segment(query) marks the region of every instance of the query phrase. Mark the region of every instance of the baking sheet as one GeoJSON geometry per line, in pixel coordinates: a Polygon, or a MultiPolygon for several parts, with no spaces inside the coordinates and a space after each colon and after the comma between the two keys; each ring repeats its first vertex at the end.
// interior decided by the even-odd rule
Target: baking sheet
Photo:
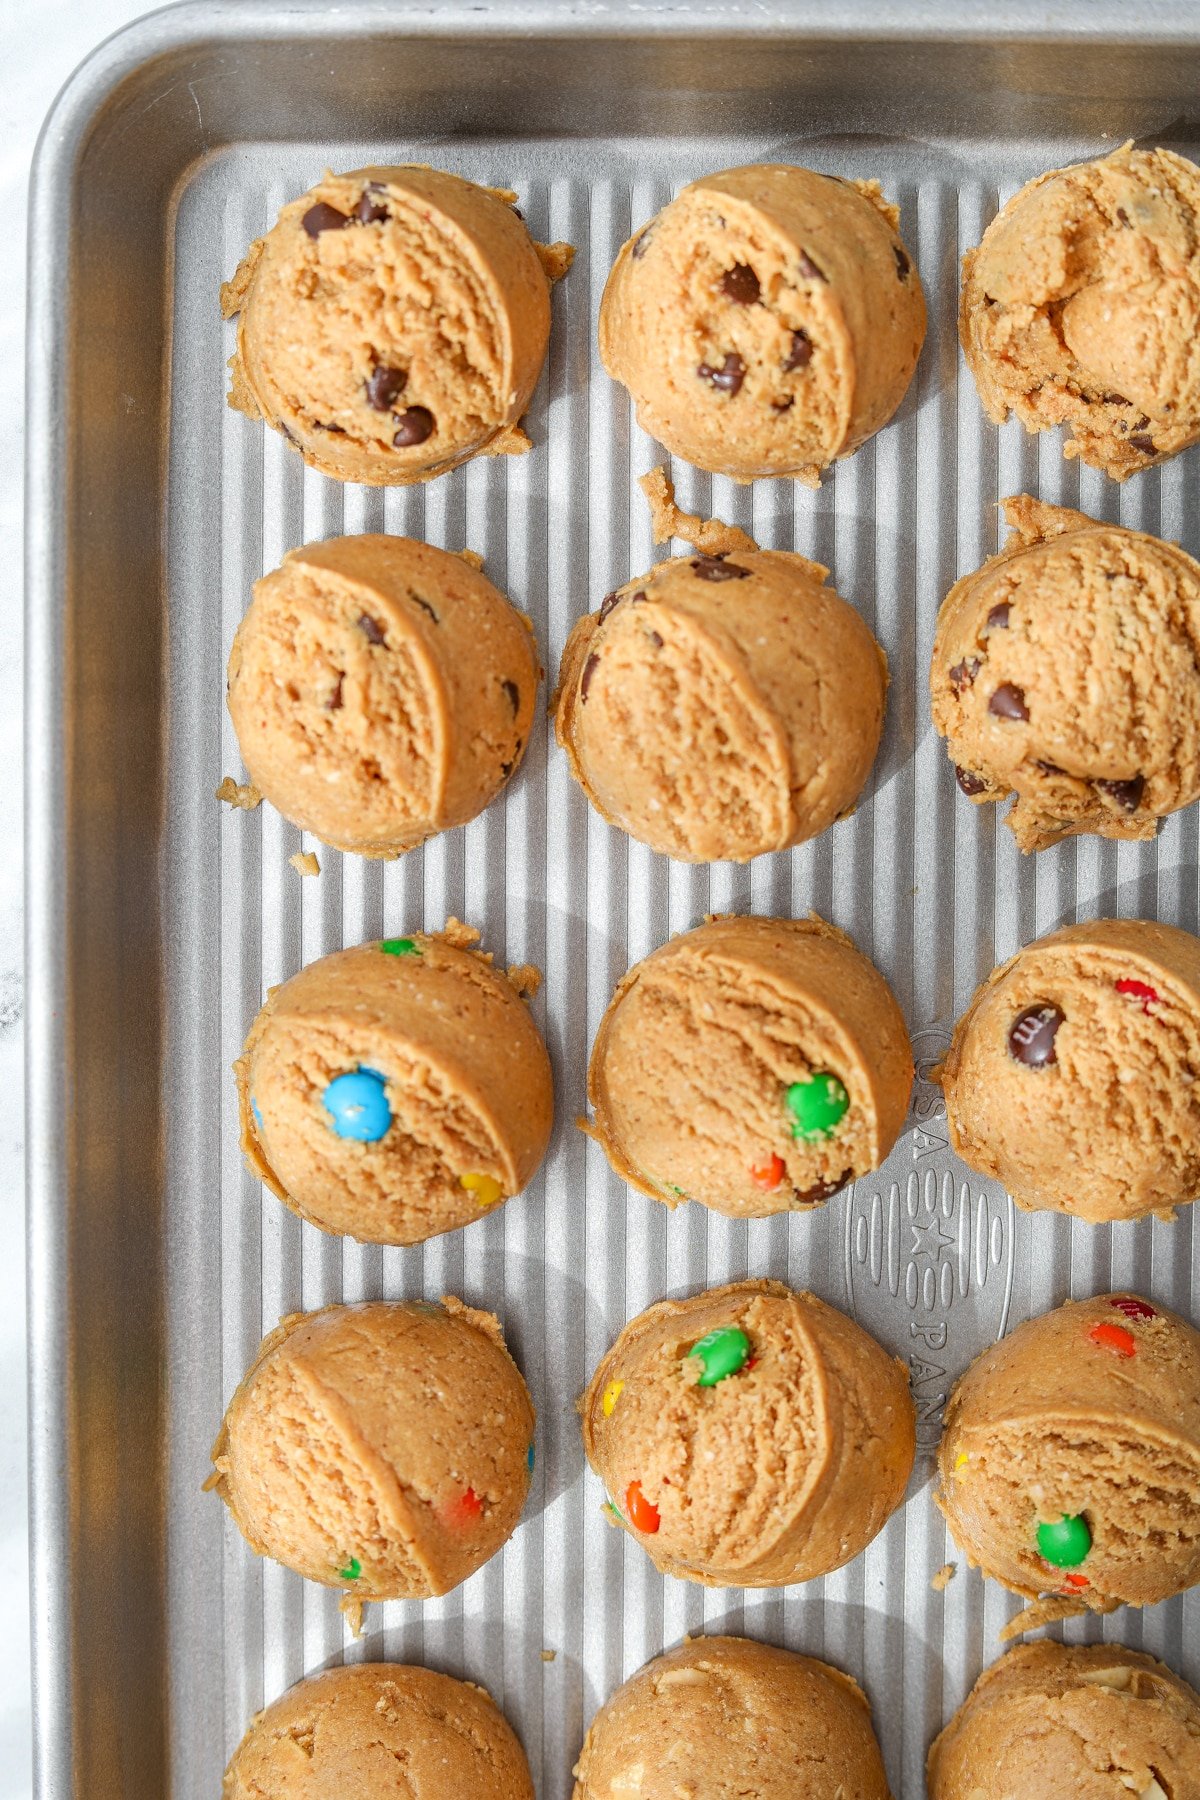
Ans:
{"type": "MultiPolygon", "coordinates": [[[[1200,547],[1196,450],[1120,488],[1062,458],[1058,441],[986,424],[955,343],[957,261],[1009,193],[1037,171],[1111,148],[1113,137],[1032,129],[959,133],[948,94],[944,132],[888,136],[865,103],[820,135],[742,92],[738,130],[599,137],[480,133],[447,102],[443,130],[356,133],[354,92],[321,42],[324,136],[259,139],[253,112],[183,173],[163,220],[166,430],[161,488],[143,502],[163,536],[160,680],[135,688],[155,649],[71,638],[69,749],[85,732],[137,732],[137,756],[159,756],[148,820],[118,783],[108,826],[132,854],[112,899],[67,873],[65,898],[93,912],[41,993],[77,1015],[100,1001],[77,973],[104,953],[99,927],[135,938],[147,916],[134,890],[143,854],[159,924],[140,987],[134,954],[111,1076],[112,1104],[155,1113],[159,1146],[105,1161],[103,1131],[89,1167],[127,1183],[120,1225],[130,1281],[104,1297],[106,1329],[144,1334],[139,1362],[119,1369],[81,1450],[78,1409],[61,1384],[81,1345],[42,1339],[33,1420],[42,1442],[40,1694],[42,1792],[210,1798],[251,1714],[302,1675],[344,1658],[418,1660],[486,1684],[523,1738],[541,1800],[563,1800],[589,1716],[623,1678],[686,1631],[740,1631],[832,1660],[865,1684],[897,1800],[920,1800],[926,1745],[988,1661],[1019,1601],[966,1569],[931,1502],[931,1458],[945,1394],[966,1363],[1008,1326],[1071,1295],[1126,1285],[1193,1312],[1194,1221],[1092,1227],[1023,1215],[951,1157],[931,1068],[978,979],[1025,941],[1068,920],[1119,913],[1198,927],[1197,809],[1171,819],[1153,845],[1076,840],[1022,862],[995,813],[963,802],[928,715],[927,664],[938,603],[950,584],[998,545],[998,499],[1023,490],[1200,547]],[[482,552],[488,575],[532,616],[551,682],[572,621],[656,557],[637,477],[663,459],[597,361],[594,319],[619,244],[688,180],[711,169],[767,158],[883,181],[927,289],[930,335],[898,418],[814,493],[781,481],[744,488],[673,464],[679,503],[824,562],[887,648],[892,678],[884,746],[859,811],[813,844],[742,867],[673,865],[603,824],[572,781],[541,710],[520,775],[484,817],[387,866],[342,856],[302,836],[266,805],[251,815],[218,806],[212,790],[241,766],[223,702],[225,656],[255,579],[297,543],[338,533],[387,530],[482,552]],[[250,240],[321,173],[370,161],[424,161],[515,190],[533,234],[576,244],[575,268],[557,291],[550,357],[528,418],[532,455],[481,461],[416,491],[345,489],[306,470],[280,438],[228,411],[217,291],[250,240]],[[912,1367],[920,1449],[907,1504],[859,1560],[825,1580],[774,1592],[709,1591],[665,1578],[601,1514],[602,1488],[584,1463],[574,1401],[616,1330],[651,1301],[747,1275],[773,1275],[843,1306],[912,1367]],[[302,1225],[244,1172],[230,1065],[266,988],[343,942],[441,925],[451,913],[481,928],[485,948],[545,972],[534,1010],[554,1058],[558,1124],[544,1169],[526,1193],[467,1230],[410,1250],[357,1246],[302,1225]],[[712,910],[821,915],[846,928],[889,977],[909,1021],[919,1064],[912,1119],[885,1168],[814,1214],[746,1223],[628,1193],[572,1122],[583,1109],[587,1051],[613,987],[630,963],[712,910]],[[501,1554],[445,1599],[373,1607],[355,1644],[330,1593],[252,1555],[202,1480],[224,1404],[265,1331],[285,1312],[343,1300],[447,1293],[497,1310],[538,1406],[537,1469],[523,1524],[501,1554]],[[63,1481],[124,1545],[112,1589],[143,1561],[146,1583],[116,1671],[82,1666],[78,1619],[50,1564],[78,1571],[87,1542],[61,1495],[45,1505],[58,1456],[63,1481]],[[75,1787],[80,1718],[101,1722],[95,1752],[109,1784],[75,1787]],[[318,849],[321,877],[302,881],[286,860],[299,847],[318,849]],[[122,1456],[121,1420],[146,1431],[138,1470],[122,1456]],[[158,1685],[164,1710],[139,1722],[136,1696],[158,1685]],[[949,1559],[959,1572],[942,1594],[929,1579],[949,1559]],[[73,1630],[69,1663],[51,1641],[56,1624],[73,1630]],[[142,1204],[152,1255],[129,1229],[142,1204]]],[[[1200,1682],[1200,1600],[1198,1595],[1066,1625],[1066,1638],[1143,1646],[1200,1682]]],[[[88,1320],[113,1246],[90,1272],[78,1196],[61,1246],[35,1241],[34,1292],[69,1266],[88,1320]]],[[[92,527],[76,506],[69,554],[82,556],[92,527]]],[[[1168,141],[1194,157],[1200,144],[1177,127],[1168,141]]]]}

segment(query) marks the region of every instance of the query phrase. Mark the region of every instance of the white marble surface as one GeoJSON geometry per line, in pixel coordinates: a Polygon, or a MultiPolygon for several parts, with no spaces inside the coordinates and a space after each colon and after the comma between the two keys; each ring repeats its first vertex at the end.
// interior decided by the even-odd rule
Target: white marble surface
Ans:
{"type": "Polygon", "coordinates": [[[9,1097],[0,1118],[0,1225],[6,1250],[0,1258],[0,1800],[28,1800],[31,1784],[27,1569],[25,1288],[23,1255],[16,1252],[24,1237],[21,920],[22,916],[21,803],[22,765],[22,594],[20,578],[22,531],[23,361],[26,203],[29,166],[40,125],[58,89],[92,47],[136,17],[155,9],[136,0],[10,0],[0,7],[0,217],[4,222],[0,300],[0,417],[11,434],[6,454],[0,460],[0,540],[8,576],[0,591],[0,764],[7,772],[0,793],[0,949],[0,1092],[9,1097]]]}

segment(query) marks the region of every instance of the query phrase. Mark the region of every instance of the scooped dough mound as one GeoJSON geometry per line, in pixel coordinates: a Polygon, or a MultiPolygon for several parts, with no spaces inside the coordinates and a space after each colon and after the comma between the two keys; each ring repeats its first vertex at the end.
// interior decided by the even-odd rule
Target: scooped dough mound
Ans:
{"type": "Polygon", "coordinates": [[[891,418],[907,389],[925,336],[925,303],[916,267],[897,235],[899,216],[874,182],[850,182],[788,165],[754,165],[711,175],[690,184],[621,250],[604,291],[599,321],[600,355],[608,373],[630,390],[641,426],[674,453],[701,468],[743,479],[790,474],[814,486],[828,463],[849,455],[891,418]]]}
{"type": "Polygon", "coordinates": [[[606,598],[599,612],[578,620],[565,648],[554,708],[557,739],[566,749],[573,774],[603,816],[656,850],[686,861],[745,860],[807,840],[852,811],[879,747],[888,677],[883,653],[857,611],[823,585],[828,571],[792,553],[751,550],[732,557],[701,555],[666,560],[606,598]]]}
{"type": "Polygon", "coordinates": [[[229,661],[228,704],[244,761],[256,787],[287,817],[333,846],[371,856],[394,856],[478,815],[499,792],[520,762],[528,741],[541,671],[529,623],[486,578],[461,557],[410,539],[368,535],[330,539],[289,552],[282,565],[255,584],[253,601],[236,634],[229,661]]]}
{"type": "Polygon", "coordinates": [[[1026,184],[995,217],[978,247],[964,255],[959,336],[988,417],[1001,424],[1012,411],[1031,433],[1064,424],[1072,432],[1064,451],[1120,480],[1179,451],[1200,438],[1200,360],[1195,349],[1200,332],[1200,168],[1167,149],[1141,150],[1127,144],[1106,157],[1049,172],[1026,184]]]}
{"type": "Polygon", "coordinates": [[[487,1800],[535,1800],[526,1758],[513,1731],[483,1688],[421,1667],[377,1663],[338,1667],[302,1681],[256,1716],[226,1770],[221,1800],[349,1800],[350,1795],[393,1800],[462,1800],[471,1794],[487,1800]]]}
{"type": "Polygon", "coordinates": [[[855,1800],[891,1800],[866,1698],[852,1678],[821,1662],[751,1640],[716,1636],[691,1639],[648,1663],[618,1689],[593,1718],[575,1772],[574,1800],[723,1800],[855,1800]]]}
{"type": "Polygon", "coordinates": [[[813,1207],[884,1160],[905,1121],[914,1067],[904,1020],[887,982],[843,933],[819,920],[719,917],[675,938],[632,968],[618,986],[595,1038],[587,1080],[596,1136],[619,1176],[669,1207],[690,1198],[732,1217],[756,1217],[813,1207]]]}
{"type": "Polygon", "coordinates": [[[1137,920],[1099,920],[1064,928],[1028,946],[989,976],[959,1021],[940,1071],[952,1147],[972,1168],[1001,1182],[1026,1210],[1057,1210],[1095,1223],[1170,1213],[1196,1197],[1200,1181],[1200,940],[1175,927],[1137,920]]]}
{"type": "Polygon", "coordinates": [[[1200,1332],[1153,1301],[1123,1292],[1070,1304],[1021,1325],[973,1363],[952,1392],[938,1455],[939,1503],[956,1543],[983,1572],[1026,1596],[1059,1595],[1078,1612],[1151,1604],[1186,1589],[1200,1579],[1200,1332]]]}
{"type": "Polygon", "coordinates": [[[823,1576],[861,1553],[901,1502],[914,1457],[915,1422],[906,1369],[854,1322],[822,1301],[771,1281],[743,1281],[680,1301],[661,1301],[627,1325],[597,1368],[580,1405],[587,1458],[606,1486],[618,1517],[663,1572],[715,1586],[778,1586],[823,1576]]]}
{"type": "Polygon", "coordinates": [[[529,1183],[545,1155],[553,1120],[552,1078],[547,1052],[521,995],[536,986],[536,972],[522,969],[503,976],[471,945],[479,934],[452,923],[443,934],[420,933],[372,942],[324,956],[269,993],[236,1064],[243,1148],[249,1167],[284,1203],[321,1229],[372,1243],[409,1244],[464,1226],[529,1183]]]}
{"type": "Polygon", "coordinates": [[[448,1297],[441,1304],[374,1302],[288,1316],[266,1340],[231,1401],[213,1450],[214,1485],[252,1549],[325,1586],[344,1588],[355,1601],[438,1596],[456,1587],[493,1555],[515,1530],[528,1490],[534,1414],[527,1388],[505,1347],[498,1320],[448,1297]]]}
{"type": "Polygon", "coordinates": [[[376,486],[424,481],[481,453],[529,448],[518,426],[543,365],[550,327],[549,277],[569,264],[568,246],[536,247],[507,196],[449,174],[414,165],[366,168],[324,178],[308,193],[284,207],[275,226],[251,247],[221,297],[224,316],[239,315],[229,404],[281,432],[313,467],[334,478],[376,486]]]}
{"type": "Polygon", "coordinates": [[[1116,1645],[1065,1646],[1051,1641],[1016,1647],[981,1675],[965,1702],[931,1747],[928,1766],[929,1800],[1047,1800],[1048,1796],[1070,1796],[1072,1800],[1197,1800],[1200,1795],[1200,1695],[1153,1657],[1116,1645]]]}
{"type": "Polygon", "coordinates": [[[1173,544],[1023,496],[1004,503],[1015,534],[1007,548],[953,586],[941,608],[932,656],[931,683],[934,722],[946,740],[963,791],[980,803],[1016,795],[1007,822],[1022,851],[1038,850],[1079,832],[1120,839],[1152,838],[1161,818],[1200,798],[1200,565],[1173,544]]]}

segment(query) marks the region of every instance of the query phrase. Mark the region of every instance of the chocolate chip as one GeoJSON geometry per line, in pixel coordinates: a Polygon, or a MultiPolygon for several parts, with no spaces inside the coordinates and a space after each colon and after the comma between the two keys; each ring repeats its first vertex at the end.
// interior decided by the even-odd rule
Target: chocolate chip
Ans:
{"type": "Polygon", "coordinates": [[[709,581],[722,581],[749,577],[752,572],[743,566],[728,562],[724,553],[716,556],[701,555],[691,561],[691,568],[699,578],[709,581]]]}
{"type": "Polygon", "coordinates": [[[725,296],[739,305],[750,305],[759,302],[761,292],[759,280],[754,270],[746,264],[736,264],[722,276],[719,287],[725,296]]]}
{"type": "Polygon", "coordinates": [[[714,388],[728,393],[732,396],[738,393],[743,383],[745,375],[745,365],[738,353],[728,353],[721,367],[717,368],[705,362],[698,365],[697,372],[699,377],[708,381],[714,388]]]}
{"type": "Polygon", "coordinates": [[[853,1172],[846,1168],[836,1180],[820,1179],[807,1189],[793,1188],[793,1202],[798,1205],[815,1205],[829,1198],[840,1191],[853,1179],[853,1172]]]}
{"type": "Polygon", "coordinates": [[[1116,216],[1123,226],[1129,226],[1130,222],[1126,210],[1122,207],[1116,208],[1116,216]]]}
{"type": "Polygon", "coordinates": [[[663,640],[660,634],[651,629],[647,634],[652,645],[656,648],[661,648],[663,645],[663,640]]]}
{"type": "Polygon", "coordinates": [[[1042,759],[1034,759],[1034,766],[1043,773],[1049,776],[1061,776],[1066,774],[1064,769],[1050,761],[1042,759]]]}
{"type": "Polygon", "coordinates": [[[1139,774],[1124,780],[1096,780],[1094,786],[1115,801],[1122,810],[1132,813],[1137,810],[1143,797],[1146,781],[1144,775],[1139,774]]]}
{"type": "Polygon", "coordinates": [[[376,366],[364,384],[367,401],[372,408],[381,412],[390,412],[393,403],[407,385],[407,371],[391,366],[381,364],[376,366]]]}
{"type": "Polygon", "coordinates": [[[771,402],[772,410],[778,413],[784,413],[789,410],[795,405],[794,396],[781,400],[775,400],[771,402]]]}
{"type": "Polygon", "coordinates": [[[346,429],[337,424],[313,419],[313,423],[315,427],[328,434],[337,435],[346,435],[346,429]]]}
{"type": "Polygon", "coordinates": [[[792,332],[789,353],[783,365],[785,372],[806,367],[810,362],[812,355],[812,343],[804,329],[797,329],[792,332]]]}
{"type": "Polygon", "coordinates": [[[405,447],[418,445],[426,441],[435,429],[434,416],[427,408],[413,405],[397,416],[397,429],[393,436],[393,446],[405,447]]]}
{"type": "Polygon", "coordinates": [[[376,619],[364,612],[360,614],[357,622],[359,628],[371,644],[377,646],[386,646],[386,635],[384,629],[376,619]]]}
{"type": "Polygon", "coordinates": [[[1149,456],[1158,455],[1158,449],[1152,437],[1148,434],[1140,432],[1131,435],[1128,441],[1133,448],[1143,454],[1149,456]]]}
{"type": "Polygon", "coordinates": [[[612,591],[604,596],[599,611],[599,622],[603,622],[618,603],[621,597],[618,591],[612,591]]]}
{"type": "Polygon", "coordinates": [[[335,686],[330,697],[325,704],[325,710],[332,712],[339,710],[343,707],[343,691],[344,673],[339,671],[335,686]]]}
{"type": "Polygon", "coordinates": [[[801,274],[808,279],[826,282],[827,278],[824,273],[805,251],[801,251],[799,262],[799,269],[801,274]]]}
{"type": "Polygon", "coordinates": [[[1101,394],[1100,398],[1102,403],[1121,406],[1128,406],[1132,403],[1119,393],[1109,391],[1101,394]]]}
{"type": "Polygon", "coordinates": [[[636,590],[630,598],[630,604],[638,604],[646,602],[647,598],[647,593],[643,590],[636,590]]]}
{"type": "Polygon", "coordinates": [[[1010,1028],[1008,1035],[1008,1051],[1015,1061],[1030,1069],[1038,1069],[1053,1065],[1057,1062],[1055,1037],[1066,1016],[1058,1006],[1046,1001],[1039,1001],[1019,1014],[1010,1028]]]}
{"type": "Polygon", "coordinates": [[[902,245],[897,243],[892,247],[899,279],[906,282],[911,271],[911,261],[902,245]]]}
{"type": "Polygon", "coordinates": [[[504,679],[501,684],[502,690],[509,701],[512,711],[515,717],[519,709],[520,701],[520,694],[517,685],[510,679],[504,679]]]}
{"type": "Polygon", "coordinates": [[[580,699],[582,703],[586,702],[591,684],[600,660],[598,654],[593,652],[587,657],[582,672],[579,685],[580,699]]]}
{"type": "Polygon", "coordinates": [[[645,227],[633,244],[630,254],[633,259],[640,260],[646,252],[653,229],[653,221],[645,227]]]}
{"type": "Polygon", "coordinates": [[[988,630],[1007,629],[1010,623],[1010,602],[1002,602],[992,607],[987,614],[986,625],[988,630]]]}
{"type": "Polygon", "coordinates": [[[1029,717],[1023,690],[1012,683],[1002,683],[993,692],[988,703],[988,711],[996,717],[1012,721],[1026,721],[1029,717]]]}
{"type": "Polygon", "coordinates": [[[365,224],[386,221],[390,216],[388,208],[381,202],[372,198],[372,194],[383,191],[383,184],[370,183],[362,194],[356,208],[356,216],[359,222],[365,224]]]}
{"type": "Polygon", "coordinates": [[[962,792],[968,796],[973,797],[986,791],[987,785],[986,781],[965,768],[955,765],[955,778],[962,792]]]}
{"type": "Polygon", "coordinates": [[[420,607],[431,617],[435,624],[440,623],[439,616],[432,605],[422,597],[415,594],[411,596],[413,603],[420,607]]]}
{"type": "Polygon", "coordinates": [[[981,659],[977,657],[962,660],[948,670],[948,678],[953,689],[957,694],[972,686],[982,665],[981,659]]]}
{"type": "Polygon", "coordinates": [[[344,228],[350,224],[350,217],[326,202],[318,202],[306,211],[301,222],[304,229],[309,236],[314,239],[327,230],[344,228]]]}

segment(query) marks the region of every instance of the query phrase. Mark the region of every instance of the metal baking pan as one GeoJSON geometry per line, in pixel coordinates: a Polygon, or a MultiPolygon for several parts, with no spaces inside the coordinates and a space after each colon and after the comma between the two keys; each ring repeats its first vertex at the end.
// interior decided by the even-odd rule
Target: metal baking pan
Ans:
{"type": "MultiPolygon", "coordinates": [[[[939,599],[998,542],[997,499],[1023,489],[1168,536],[1200,554],[1198,452],[1115,488],[1044,440],[986,424],[956,351],[956,264],[1002,199],[1031,174],[1138,136],[1198,155],[1200,19],[1193,4],[766,4],[355,4],[225,0],[151,16],[98,50],[58,99],[39,145],[32,195],[29,381],[29,1165],[36,1771],[42,1800],[213,1800],[225,1759],[253,1711],[298,1677],[344,1655],[420,1660],[485,1682],[522,1735],[543,1800],[561,1800],[590,1713],[627,1673],[687,1630],[745,1631],[840,1662],[869,1689],[895,1794],[920,1800],[925,1746],[988,1659],[1017,1601],[965,1569],[931,1503],[929,1458],[946,1389],[968,1360],[1007,1325],[1070,1294],[1127,1284],[1194,1313],[1195,1219],[1100,1228],[1023,1216],[949,1156],[935,1088],[918,1082],[911,1125],[884,1171],[813,1215],[742,1224],[629,1195],[578,1130],[588,1044],[627,963],[712,910],[823,914],[849,930],[896,986],[926,1073],[978,978],[1021,943],[1067,919],[1118,912],[1198,926],[1197,809],[1172,818],[1152,845],[1076,840],[1023,862],[994,814],[961,803],[929,720],[926,667],[939,599]],[[479,820],[386,867],[321,850],[321,878],[302,882],[287,863],[299,835],[269,809],[236,815],[213,801],[218,779],[240,769],[223,702],[223,662],[253,579],[308,537],[381,528],[483,552],[489,574],[531,613],[551,672],[573,619],[655,555],[636,478],[660,459],[595,358],[596,303],[618,244],[681,184],[702,172],[765,156],[883,180],[930,295],[930,338],[900,416],[814,493],[779,481],[743,489],[675,465],[680,502],[825,562],[887,646],[893,677],[885,742],[864,804],[815,844],[741,868],[673,866],[603,825],[541,728],[510,793],[479,820]],[[305,470],[279,438],[227,411],[218,288],[251,238],[326,168],[413,158],[515,189],[534,233],[578,245],[531,416],[532,455],[481,462],[415,491],[344,489],[305,470]],[[777,1275],[848,1308],[912,1366],[923,1452],[907,1506],[859,1560],[821,1583],[770,1592],[709,1591],[661,1578],[635,1544],[608,1529],[583,1459],[573,1401],[613,1333],[654,1298],[749,1274],[777,1275]],[[555,1060],[559,1123],[543,1176],[497,1215],[417,1250],[362,1248],[303,1227],[243,1171],[230,1065],[266,985],[341,943],[442,922],[451,911],[481,927],[488,947],[546,972],[537,1010],[555,1060]],[[252,1557],[201,1482],[223,1405],[264,1330],[296,1306],[446,1291],[498,1310],[539,1405],[537,1479],[525,1521],[502,1555],[445,1600],[373,1609],[363,1641],[349,1643],[335,1595],[252,1557]],[[929,1579],[948,1558],[961,1566],[944,1594],[929,1579]]],[[[1200,1592],[1155,1608],[1067,1625],[1066,1635],[1141,1645],[1200,1680],[1200,1592]]]]}

